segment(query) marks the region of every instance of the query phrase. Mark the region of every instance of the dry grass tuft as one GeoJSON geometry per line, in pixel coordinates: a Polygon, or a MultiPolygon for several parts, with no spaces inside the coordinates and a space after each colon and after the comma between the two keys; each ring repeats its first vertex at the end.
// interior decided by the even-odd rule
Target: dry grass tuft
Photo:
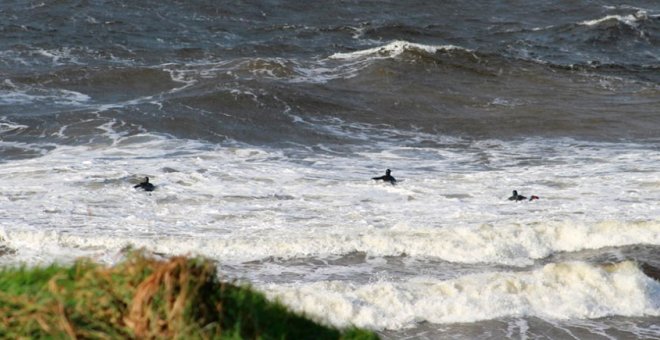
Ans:
{"type": "Polygon", "coordinates": [[[81,259],[69,268],[55,265],[43,268],[10,268],[0,271],[0,338],[4,338],[141,339],[218,339],[222,338],[305,339],[376,339],[375,333],[354,329],[342,332],[318,324],[290,312],[280,304],[267,301],[264,296],[249,287],[220,282],[217,278],[216,265],[208,260],[176,257],[160,261],[139,251],[130,252],[124,261],[113,267],[106,267],[81,259]]]}

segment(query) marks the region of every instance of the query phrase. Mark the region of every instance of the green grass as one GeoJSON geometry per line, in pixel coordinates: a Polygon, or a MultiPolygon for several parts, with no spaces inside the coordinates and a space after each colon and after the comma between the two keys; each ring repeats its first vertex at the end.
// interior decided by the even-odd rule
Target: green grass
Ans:
{"type": "Polygon", "coordinates": [[[28,339],[39,338],[59,339],[72,338],[107,339],[129,338],[152,339],[378,339],[375,333],[359,329],[338,330],[321,325],[289,311],[281,304],[268,301],[264,295],[246,286],[218,281],[216,267],[211,261],[195,258],[176,257],[166,260],[158,260],[138,252],[131,252],[124,261],[112,267],[106,267],[87,260],[79,260],[71,266],[52,265],[38,268],[7,268],[0,270],[0,338],[28,339]]]}

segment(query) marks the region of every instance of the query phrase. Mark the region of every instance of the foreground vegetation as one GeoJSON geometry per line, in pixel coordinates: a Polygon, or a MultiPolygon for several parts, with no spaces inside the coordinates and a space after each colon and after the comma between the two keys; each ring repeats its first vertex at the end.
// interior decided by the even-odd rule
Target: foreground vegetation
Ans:
{"type": "Polygon", "coordinates": [[[280,304],[267,301],[264,296],[248,287],[222,282],[217,279],[216,266],[208,260],[176,257],[166,260],[160,260],[133,251],[124,261],[112,267],[106,267],[87,260],[80,260],[70,266],[53,265],[40,268],[8,268],[0,270],[0,338],[83,338],[106,339],[128,338],[209,339],[377,339],[374,333],[358,329],[341,331],[323,326],[290,312],[280,304]]]}

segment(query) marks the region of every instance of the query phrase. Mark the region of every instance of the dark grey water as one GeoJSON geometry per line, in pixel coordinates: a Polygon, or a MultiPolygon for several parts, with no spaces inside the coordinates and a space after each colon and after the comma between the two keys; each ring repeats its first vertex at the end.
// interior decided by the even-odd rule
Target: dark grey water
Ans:
{"type": "Polygon", "coordinates": [[[354,323],[379,330],[385,338],[660,338],[656,320],[660,312],[660,287],[632,261],[658,268],[660,235],[660,1],[433,1],[243,1],[5,0],[0,3],[0,230],[4,262],[36,262],[89,254],[105,261],[130,241],[164,253],[198,252],[227,264],[226,275],[249,280],[292,306],[336,325],[354,323]],[[125,194],[138,176],[150,175],[160,187],[147,201],[125,194]],[[514,187],[543,196],[540,204],[512,206],[502,202],[514,187]],[[376,186],[367,180],[390,166],[401,181],[397,187],[376,186]]]}
{"type": "Polygon", "coordinates": [[[340,142],[317,127],[337,117],[348,123],[384,124],[398,128],[474,138],[556,137],[563,136],[600,140],[656,140],[660,129],[659,107],[660,11],[657,1],[637,1],[634,6],[605,1],[489,3],[404,1],[330,1],[314,6],[294,1],[221,2],[213,1],[51,1],[37,2],[9,1],[0,6],[0,71],[2,75],[0,110],[4,119],[30,127],[18,133],[2,135],[5,140],[25,141],[54,134],[63,126],[80,126],[54,141],[85,144],[93,138],[94,127],[101,122],[116,121],[118,130],[130,134],[144,129],[185,138],[199,138],[215,141],[229,139],[258,144],[340,142]],[[312,123],[301,129],[294,116],[312,123]],[[345,58],[331,58],[338,53],[355,53],[345,58]],[[366,54],[359,52],[378,47],[382,50],[366,54]]]}

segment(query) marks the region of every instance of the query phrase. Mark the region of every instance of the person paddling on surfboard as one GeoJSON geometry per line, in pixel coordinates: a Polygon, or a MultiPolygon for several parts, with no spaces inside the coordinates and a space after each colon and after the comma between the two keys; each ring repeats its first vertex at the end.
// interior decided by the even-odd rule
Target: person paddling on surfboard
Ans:
{"type": "Polygon", "coordinates": [[[513,201],[520,201],[525,200],[528,198],[522,195],[519,195],[517,191],[513,189],[512,196],[508,198],[508,200],[513,201]]]}
{"type": "Polygon", "coordinates": [[[149,192],[153,191],[155,188],[155,186],[151,183],[149,181],[149,177],[145,177],[145,181],[138,184],[133,187],[136,189],[140,188],[142,189],[149,192]]]}
{"type": "MultiPolygon", "coordinates": [[[[509,200],[514,201],[520,201],[525,200],[528,198],[522,195],[519,195],[517,191],[515,190],[513,190],[512,196],[508,198],[509,200]]],[[[529,201],[539,200],[540,199],[539,196],[533,195],[529,198],[529,201]]]]}
{"type": "Polygon", "coordinates": [[[393,185],[397,184],[396,183],[396,179],[392,176],[391,175],[391,170],[389,169],[387,169],[385,175],[377,177],[374,177],[371,179],[376,180],[383,180],[383,181],[391,183],[393,185]]]}

